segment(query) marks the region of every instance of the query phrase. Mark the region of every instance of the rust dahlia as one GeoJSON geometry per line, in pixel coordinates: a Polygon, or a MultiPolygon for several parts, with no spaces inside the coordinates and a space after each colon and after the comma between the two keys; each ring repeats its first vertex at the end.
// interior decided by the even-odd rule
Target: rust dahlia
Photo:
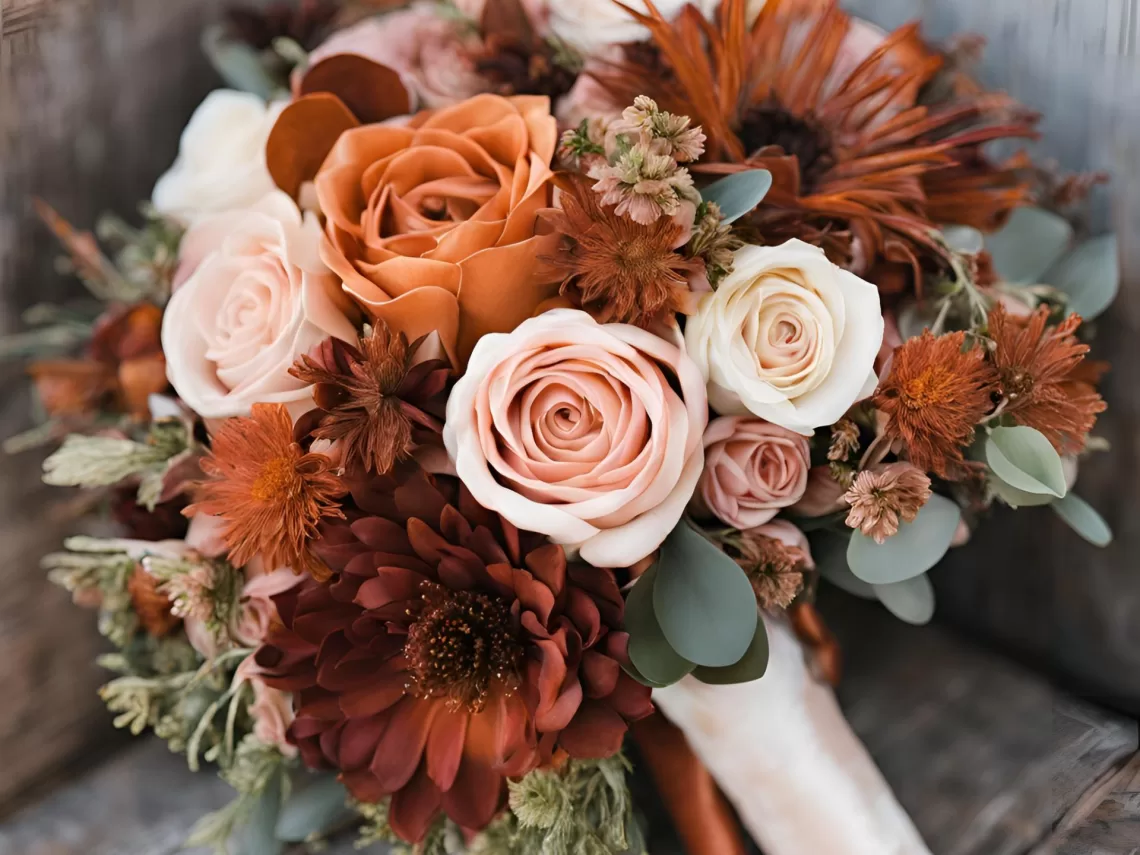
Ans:
{"type": "Polygon", "coordinates": [[[413,464],[401,463],[389,475],[360,478],[351,484],[354,505],[345,522],[330,521],[315,549],[335,572],[331,582],[308,581],[275,599],[283,624],[255,655],[269,686],[294,693],[296,718],[288,734],[308,766],[338,769],[352,795],[370,803],[390,796],[390,824],[405,840],[420,841],[441,810],[464,828],[483,828],[504,804],[505,780],[561,759],[606,757],[619,750],[628,723],[650,713],[649,691],[621,670],[628,636],[620,631],[624,604],[613,571],[569,562],[563,548],[516,528],[476,504],[454,478],[429,475],[413,464]]]}

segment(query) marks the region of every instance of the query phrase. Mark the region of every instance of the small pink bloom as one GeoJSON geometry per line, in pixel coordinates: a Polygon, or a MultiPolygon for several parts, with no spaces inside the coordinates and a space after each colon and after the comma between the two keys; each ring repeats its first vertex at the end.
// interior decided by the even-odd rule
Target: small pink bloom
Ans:
{"type": "Polygon", "coordinates": [[[791,513],[799,516],[814,518],[835,513],[848,507],[843,497],[847,490],[833,478],[828,465],[814,466],[809,470],[807,487],[801,498],[790,509],[791,513]]]}
{"type": "Polygon", "coordinates": [[[752,529],[770,521],[783,509],[795,504],[803,497],[807,488],[810,468],[810,447],[807,439],[796,433],[753,417],[731,416],[713,419],[704,434],[706,465],[699,483],[699,502],[703,509],[729,525],[740,530],[752,529]]]}
{"type": "Polygon", "coordinates": [[[235,681],[249,681],[255,697],[248,710],[253,720],[253,734],[263,744],[277,747],[284,756],[291,757],[296,756],[297,748],[288,742],[287,732],[294,719],[292,698],[290,694],[268,686],[263,682],[260,671],[251,654],[238,667],[235,674],[235,681]]]}

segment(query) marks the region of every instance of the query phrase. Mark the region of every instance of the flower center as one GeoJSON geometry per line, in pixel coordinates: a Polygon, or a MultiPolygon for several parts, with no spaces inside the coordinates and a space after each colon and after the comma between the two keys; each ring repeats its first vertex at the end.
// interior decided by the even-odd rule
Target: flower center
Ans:
{"type": "Polygon", "coordinates": [[[504,601],[481,593],[450,590],[433,583],[426,583],[422,593],[423,608],[410,628],[404,650],[411,676],[409,691],[418,697],[446,697],[450,709],[477,712],[483,709],[494,688],[501,687],[509,692],[517,688],[524,651],[519,641],[509,607],[504,601]]]}
{"type": "Polygon", "coordinates": [[[1032,374],[1026,371],[1018,369],[1002,371],[1001,381],[1002,389],[1011,404],[1016,403],[1032,393],[1034,386],[1034,378],[1032,374]]]}
{"type": "Polygon", "coordinates": [[[752,155],[769,146],[777,146],[789,155],[795,156],[798,160],[802,185],[805,192],[809,191],[834,163],[831,138],[826,128],[811,117],[798,117],[776,104],[750,109],[742,119],[738,133],[747,153],[752,155]]]}
{"type": "Polygon", "coordinates": [[[932,365],[927,367],[918,375],[904,383],[900,391],[900,397],[904,406],[911,410],[919,410],[934,405],[947,403],[954,385],[954,376],[941,365],[932,365]]]}
{"type": "Polygon", "coordinates": [[[278,457],[267,461],[262,467],[251,488],[251,498],[258,502],[270,502],[283,499],[293,494],[298,480],[294,460],[284,457],[278,457]]]}

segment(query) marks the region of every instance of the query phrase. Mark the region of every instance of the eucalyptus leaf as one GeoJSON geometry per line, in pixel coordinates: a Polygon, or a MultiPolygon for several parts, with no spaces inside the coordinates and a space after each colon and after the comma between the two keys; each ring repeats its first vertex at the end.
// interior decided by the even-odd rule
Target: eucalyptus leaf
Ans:
{"type": "Polygon", "coordinates": [[[701,190],[702,201],[716,203],[720,209],[725,223],[731,223],[753,210],[764,198],[772,185],[772,177],[770,171],[763,169],[754,169],[730,174],[701,190]]]}
{"type": "Polygon", "coordinates": [[[347,806],[348,794],[343,784],[334,775],[323,775],[290,795],[282,807],[275,828],[277,838],[289,842],[302,842],[315,835],[325,834],[342,824],[355,813],[347,806]]]}
{"type": "Polygon", "coordinates": [[[281,808],[282,792],[282,773],[276,772],[272,776],[247,817],[245,822],[235,833],[233,840],[233,855],[279,855],[284,851],[285,843],[276,836],[276,826],[281,808]]]}
{"type": "Polygon", "coordinates": [[[1113,534],[1110,527],[1100,514],[1084,500],[1072,492],[1054,502],[1050,505],[1064,521],[1079,535],[1093,545],[1106,548],[1113,540],[1113,534]]]}
{"type": "Polygon", "coordinates": [[[201,46],[211,64],[227,85],[240,91],[252,93],[268,100],[281,88],[269,73],[261,59],[259,52],[250,46],[230,37],[222,26],[211,26],[204,31],[201,38],[201,46]]]}
{"type": "Polygon", "coordinates": [[[858,531],[853,531],[847,551],[848,564],[853,574],[863,581],[875,585],[885,585],[904,581],[923,574],[937,564],[949,548],[961,518],[961,510],[957,504],[944,496],[933,494],[912,522],[901,522],[897,533],[880,544],[858,531]]]}
{"type": "Polygon", "coordinates": [[[625,608],[625,628],[629,635],[628,654],[633,668],[629,673],[636,678],[643,677],[641,682],[656,687],[662,687],[676,682],[693,670],[694,664],[678,654],[670,645],[663,634],[655,613],[653,594],[659,568],[654,564],[638,579],[627,596],[625,608]]]}
{"type": "Polygon", "coordinates": [[[953,225],[942,227],[943,240],[950,248],[961,253],[975,255],[981,252],[985,246],[985,236],[978,230],[968,226],[953,225]]]}
{"type": "Polygon", "coordinates": [[[928,307],[912,302],[903,307],[897,316],[896,323],[899,334],[904,341],[921,336],[925,330],[931,328],[935,320],[935,316],[928,307]]]}
{"type": "Polygon", "coordinates": [[[1063,291],[1068,297],[1068,308],[1086,320],[1091,320],[1104,312],[1117,296],[1120,284],[1120,268],[1117,238],[1113,233],[1084,242],[1066,255],[1043,276],[1044,283],[1063,291]]]}
{"type": "Polygon", "coordinates": [[[900,619],[908,623],[919,625],[927,624],[933,616],[935,606],[934,589],[926,573],[903,581],[886,585],[874,585],[874,591],[878,598],[888,610],[900,619]]]}
{"type": "Polygon", "coordinates": [[[986,238],[986,247],[992,258],[994,269],[1003,281],[1018,284],[1039,284],[1047,270],[1062,257],[1068,248],[1073,232],[1071,225],[1062,217],[1040,208],[1024,207],[1014,210],[1005,226],[986,238]]]}
{"type": "Polygon", "coordinates": [[[670,647],[686,660],[707,667],[723,667],[737,663],[752,644],[758,618],[755,596],[749,579],[737,563],[685,522],[681,521],[662,544],[653,591],[653,606],[661,630],[670,647]]]}
{"type": "Polygon", "coordinates": [[[1016,489],[991,474],[989,483],[995,494],[1006,504],[1012,508],[1032,507],[1048,505],[1056,501],[1056,497],[1050,494],[1035,494],[1016,489]]]}
{"type": "Polygon", "coordinates": [[[752,642],[742,658],[735,664],[720,668],[696,667],[692,673],[695,678],[707,684],[722,685],[750,682],[761,678],[766,671],[769,659],[769,644],[764,622],[759,620],[752,642]]]}
{"type": "Polygon", "coordinates": [[[985,446],[986,460],[995,477],[1015,489],[1032,494],[1063,497],[1067,491],[1066,481],[1060,456],[1049,441],[1039,430],[1026,426],[996,427],[990,434],[985,446]]]}
{"type": "Polygon", "coordinates": [[[823,578],[848,593],[864,599],[875,600],[876,596],[873,586],[855,576],[850,570],[847,560],[847,551],[850,537],[847,533],[842,535],[827,531],[820,531],[809,536],[812,557],[817,569],[823,578]]]}

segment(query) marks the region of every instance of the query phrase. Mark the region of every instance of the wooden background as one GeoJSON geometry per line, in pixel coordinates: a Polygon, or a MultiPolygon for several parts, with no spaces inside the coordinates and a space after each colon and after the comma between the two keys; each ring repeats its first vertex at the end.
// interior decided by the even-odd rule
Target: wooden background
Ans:
{"type": "MultiPolygon", "coordinates": [[[[1140,502],[1140,377],[1140,58],[1140,9],[1136,0],[848,0],[850,9],[888,27],[920,15],[935,40],[968,29],[988,37],[984,76],[1046,113],[1046,138],[1037,150],[1070,168],[1106,169],[1114,173],[1113,196],[1098,196],[1096,222],[1119,229],[1128,282],[1114,311],[1102,324],[1096,355],[1115,361],[1105,391],[1112,407],[1099,430],[1115,448],[1085,464],[1078,491],[1104,511],[1117,533],[1117,543],[1105,552],[1091,549],[1039,509],[1004,515],[935,574],[944,618],[1050,671],[1059,679],[1135,715],[1140,709],[1140,502]]],[[[174,155],[178,131],[213,80],[196,47],[200,25],[222,5],[221,0],[0,0],[0,330],[15,330],[21,307],[77,291],[52,273],[53,242],[30,216],[29,197],[41,195],[77,224],[87,224],[104,207],[129,213],[174,155]]],[[[38,456],[0,459],[0,781],[0,815],[34,796],[61,773],[121,745],[93,694],[102,677],[91,661],[100,646],[90,618],[45,581],[37,558],[57,546],[67,527],[47,517],[47,490],[38,486],[38,456]]],[[[28,389],[16,370],[1,372],[0,433],[7,435],[30,425],[28,389]]]]}

